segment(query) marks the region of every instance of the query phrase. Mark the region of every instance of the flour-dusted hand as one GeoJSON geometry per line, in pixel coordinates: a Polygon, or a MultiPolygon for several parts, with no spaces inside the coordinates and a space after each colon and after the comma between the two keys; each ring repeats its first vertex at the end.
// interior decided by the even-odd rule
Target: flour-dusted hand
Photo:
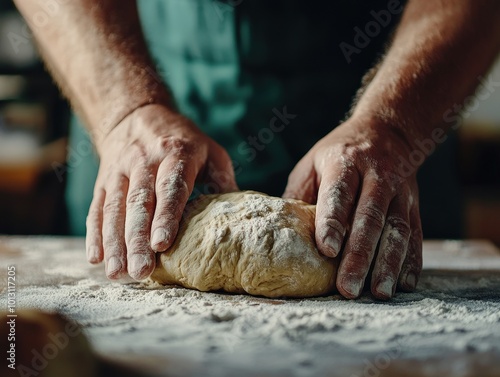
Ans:
{"type": "Polygon", "coordinates": [[[311,201],[317,200],[316,227],[316,241],[320,250],[327,256],[340,255],[341,261],[337,277],[337,288],[344,297],[358,298],[371,270],[371,291],[377,298],[387,299],[393,296],[396,286],[409,291],[416,287],[422,263],[422,234],[418,204],[416,172],[425,159],[442,142],[445,132],[456,125],[445,117],[460,103],[465,103],[483,75],[497,56],[500,43],[500,1],[479,2],[471,0],[458,3],[453,1],[427,2],[413,0],[408,2],[385,56],[365,76],[348,120],[317,143],[299,163],[290,176],[285,196],[311,201]],[[410,169],[399,169],[403,161],[413,161],[410,169]],[[423,143],[433,146],[429,151],[422,150],[423,143]],[[420,155],[417,161],[411,158],[416,152],[420,155]],[[462,59],[464,49],[470,52],[462,59]],[[463,24],[475,25],[464,29],[463,24]],[[483,33],[490,29],[496,32],[483,33]]]}
{"type": "MultiPolygon", "coordinates": [[[[415,286],[421,266],[421,235],[415,176],[398,176],[396,166],[399,156],[407,157],[420,145],[419,141],[441,143],[445,131],[456,127],[454,112],[465,103],[498,54],[500,43],[500,1],[427,1],[409,0],[386,54],[364,79],[350,120],[319,142],[299,164],[290,177],[287,195],[311,201],[318,199],[316,231],[318,246],[324,254],[334,256],[344,246],[337,284],[339,291],[347,297],[358,296],[373,263],[372,290],[380,298],[391,297],[398,279],[402,288],[410,289],[415,286]]],[[[93,262],[106,261],[108,277],[117,277],[128,271],[135,279],[147,276],[154,267],[154,251],[166,250],[175,236],[179,218],[196,178],[210,176],[210,170],[217,171],[221,192],[235,188],[234,179],[229,159],[222,148],[202,134],[188,120],[168,109],[176,101],[157,74],[142,32],[137,1],[109,0],[71,0],[57,3],[57,11],[44,26],[31,25],[40,51],[54,77],[79,113],[97,145],[102,160],[88,221],[88,258],[93,262]]],[[[32,0],[14,0],[29,24],[47,12],[47,2],[32,0]]]]}
{"type": "Polygon", "coordinates": [[[337,288],[342,295],[348,298],[354,298],[359,296],[372,266],[371,291],[377,298],[384,299],[391,298],[398,284],[403,290],[414,290],[421,269],[422,261],[422,235],[418,203],[418,191],[415,174],[405,178],[398,173],[399,156],[408,156],[411,148],[400,134],[388,126],[352,119],[343,124],[319,141],[298,164],[291,174],[284,196],[312,202],[317,201],[316,224],[316,241],[319,249],[325,256],[334,257],[340,253],[341,261],[337,278],[337,288]]]}
{"type": "Polygon", "coordinates": [[[111,133],[97,145],[100,158],[100,167],[94,190],[94,196],[87,220],[87,258],[93,264],[104,260],[108,278],[118,278],[127,273],[135,279],[142,279],[150,275],[155,266],[155,252],[165,251],[174,241],[183,211],[197,178],[202,181],[211,181],[220,192],[237,190],[231,162],[225,150],[198,130],[188,119],[160,105],[149,105],[135,110],[113,129],[111,133]],[[210,177],[217,177],[216,182],[210,177]]]}

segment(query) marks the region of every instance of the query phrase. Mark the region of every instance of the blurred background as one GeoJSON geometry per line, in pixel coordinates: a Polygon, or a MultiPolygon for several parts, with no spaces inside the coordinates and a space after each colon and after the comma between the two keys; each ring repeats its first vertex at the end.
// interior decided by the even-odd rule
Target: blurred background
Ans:
{"type": "Polygon", "coordinates": [[[67,230],[63,197],[65,184],[64,179],[59,179],[54,172],[53,167],[64,163],[66,152],[66,141],[69,112],[67,104],[60,95],[57,88],[39,60],[30,31],[10,1],[0,1],[0,234],[65,234],[67,230]]]}
{"type": "MultiPolygon", "coordinates": [[[[69,115],[69,108],[40,61],[30,32],[10,1],[1,1],[0,6],[0,234],[67,234],[68,230],[64,200],[65,174],[61,174],[68,151],[67,143],[69,115]]],[[[456,203],[464,212],[464,238],[488,238],[500,246],[500,235],[497,222],[500,218],[500,61],[493,69],[489,76],[492,81],[498,83],[491,92],[485,91],[477,101],[471,101],[470,109],[464,113],[464,124],[456,132],[459,140],[456,157],[459,168],[459,180],[463,196],[463,203],[456,203]]]]}

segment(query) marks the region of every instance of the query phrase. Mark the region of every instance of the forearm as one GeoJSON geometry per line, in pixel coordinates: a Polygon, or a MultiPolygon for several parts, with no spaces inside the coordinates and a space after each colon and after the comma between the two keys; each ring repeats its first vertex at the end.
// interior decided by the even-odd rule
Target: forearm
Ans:
{"type": "Polygon", "coordinates": [[[454,109],[454,103],[461,104],[466,96],[472,93],[496,57],[500,46],[500,2],[493,0],[465,0],[461,1],[445,0],[410,0],[397,30],[392,44],[379,69],[354,108],[353,115],[360,118],[371,119],[399,128],[411,146],[417,139],[429,137],[436,127],[447,129],[455,123],[446,121],[447,110],[454,109]]]}
{"type": "Polygon", "coordinates": [[[156,75],[143,38],[135,0],[74,0],[55,3],[45,24],[37,23],[37,14],[47,13],[46,0],[15,0],[16,4],[32,29],[47,65],[66,96],[70,99],[73,106],[84,119],[94,140],[97,144],[125,117],[139,107],[152,103],[162,103],[170,106],[172,102],[167,91],[156,75]]]}

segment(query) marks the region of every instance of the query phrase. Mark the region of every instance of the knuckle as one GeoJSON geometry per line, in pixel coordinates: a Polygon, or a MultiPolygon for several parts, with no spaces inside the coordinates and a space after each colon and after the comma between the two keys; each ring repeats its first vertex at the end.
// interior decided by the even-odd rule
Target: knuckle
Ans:
{"type": "Polygon", "coordinates": [[[91,206],[89,209],[86,219],[86,224],[89,225],[93,225],[97,220],[100,216],[101,212],[99,208],[96,207],[98,206],[92,205],[91,206]]]}
{"type": "Polygon", "coordinates": [[[130,206],[138,206],[136,205],[142,206],[146,204],[152,203],[154,199],[154,195],[152,190],[147,189],[143,188],[138,188],[140,189],[135,189],[129,192],[129,193],[127,197],[127,205],[130,206]]]}
{"type": "Polygon", "coordinates": [[[419,260],[415,262],[412,267],[413,268],[413,272],[418,276],[421,274],[422,270],[422,262],[423,261],[419,260]]]}
{"type": "Polygon", "coordinates": [[[423,265],[422,250],[421,243],[410,242],[408,253],[405,263],[408,269],[415,272],[419,274],[422,271],[423,265]]]}
{"type": "Polygon", "coordinates": [[[414,273],[417,277],[417,278],[421,275],[422,269],[422,263],[415,262],[413,263],[408,262],[410,261],[405,261],[400,274],[400,277],[403,277],[409,273],[414,273]]]}
{"type": "Polygon", "coordinates": [[[130,150],[131,158],[134,164],[135,165],[139,165],[143,166],[147,165],[148,161],[148,154],[143,145],[137,141],[134,141],[130,146],[130,150]]]}
{"type": "Polygon", "coordinates": [[[363,249],[353,249],[355,250],[350,250],[348,254],[348,257],[353,266],[356,266],[359,270],[359,266],[363,266],[370,265],[371,259],[368,251],[363,249]]]}
{"type": "Polygon", "coordinates": [[[172,204],[168,204],[160,206],[162,207],[157,207],[155,212],[153,221],[154,223],[154,227],[160,226],[167,229],[171,228],[171,224],[178,220],[177,219],[182,216],[183,212],[182,213],[183,208],[179,207],[177,203],[172,204]]]}
{"type": "Polygon", "coordinates": [[[93,233],[97,231],[98,223],[95,216],[87,216],[85,224],[86,228],[87,234],[93,233]]]}
{"type": "Polygon", "coordinates": [[[379,275],[383,274],[388,275],[398,275],[401,269],[403,263],[406,257],[406,250],[402,250],[401,248],[391,247],[387,247],[381,246],[378,251],[376,263],[374,270],[379,275]]]}
{"type": "Polygon", "coordinates": [[[416,265],[414,266],[422,265],[422,247],[420,243],[416,243],[414,242],[410,239],[406,261],[406,264],[411,265],[416,265]]]}
{"type": "Polygon", "coordinates": [[[183,196],[188,194],[188,186],[185,180],[180,176],[173,175],[165,177],[159,179],[157,183],[157,191],[165,194],[168,198],[176,196],[183,196]]]}
{"type": "Polygon", "coordinates": [[[388,176],[385,172],[381,173],[376,173],[375,172],[376,176],[374,180],[375,184],[376,192],[381,194],[382,195],[389,195],[393,196],[396,194],[398,187],[388,176]]]}
{"type": "Polygon", "coordinates": [[[357,145],[346,145],[344,146],[343,155],[349,160],[356,160],[362,156],[363,152],[357,145]]]}
{"type": "Polygon", "coordinates": [[[186,183],[182,180],[178,182],[169,182],[164,185],[166,186],[158,188],[158,198],[155,217],[163,222],[179,217],[182,213],[184,206],[183,204],[189,196],[189,189],[186,183]],[[163,195],[159,194],[163,193],[163,195]]]}
{"type": "Polygon", "coordinates": [[[372,184],[373,184],[375,191],[384,195],[390,194],[393,195],[397,192],[400,185],[400,181],[395,179],[390,170],[392,169],[388,165],[388,163],[383,160],[377,162],[376,166],[371,167],[366,170],[365,174],[365,178],[369,177],[372,184]]]}
{"type": "Polygon", "coordinates": [[[329,210],[334,211],[341,211],[345,209],[346,204],[353,202],[354,198],[353,190],[349,186],[346,182],[337,182],[331,189],[327,199],[327,203],[329,210]]]}
{"type": "Polygon", "coordinates": [[[174,136],[163,136],[159,138],[158,143],[160,149],[165,151],[172,155],[181,157],[182,156],[187,156],[191,154],[194,150],[194,146],[191,141],[186,140],[188,139],[181,138],[174,136]]]}
{"type": "Polygon", "coordinates": [[[397,183],[393,181],[388,178],[382,178],[382,181],[379,186],[380,191],[386,195],[388,194],[393,197],[403,190],[403,188],[397,183]]]}
{"type": "Polygon", "coordinates": [[[388,217],[386,226],[388,229],[388,231],[394,231],[398,233],[394,236],[398,236],[398,239],[401,239],[408,240],[411,234],[411,229],[409,224],[408,221],[407,221],[400,217],[395,216],[391,216],[389,217],[388,217]]]}
{"type": "Polygon", "coordinates": [[[377,149],[373,142],[367,141],[362,141],[364,142],[347,145],[346,144],[345,151],[347,155],[351,156],[356,159],[366,159],[366,154],[371,154],[375,151],[377,151],[377,149]]]}
{"type": "Polygon", "coordinates": [[[103,207],[103,211],[107,213],[112,212],[116,212],[120,211],[120,209],[123,199],[121,195],[116,195],[111,197],[107,197],[103,207]]]}
{"type": "Polygon", "coordinates": [[[400,187],[404,185],[404,181],[403,177],[401,177],[396,169],[391,168],[389,169],[383,173],[384,181],[392,188],[396,188],[400,187]]]}
{"type": "Polygon", "coordinates": [[[385,213],[379,205],[374,203],[370,203],[360,207],[357,211],[359,215],[365,219],[367,223],[370,227],[383,228],[385,221],[385,213]]]}
{"type": "Polygon", "coordinates": [[[321,227],[327,231],[331,229],[338,232],[343,235],[345,228],[341,221],[337,218],[333,217],[328,217],[323,220],[320,224],[321,227]]]}
{"type": "Polygon", "coordinates": [[[182,181],[177,183],[169,183],[162,189],[161,187],[158,191],[159,194],[163,192],[165,195],[159,195],[155,215],[155,219],[158,221],[165,222],[171,221],[181,216],[184,209],[184,204],[190,194],[186,182],[182,181]]]}
{"type": "Polygon", "coordinates": [[[351,170],[355,168],[362,157],[360,152],[357,148],[353,147],[346,147],[342,152],[341,161],[346,168],[351,170]]]}
{"type": "Polygon", "coordinates": [[[121,243],[116,243],[113,239],[108,237],[103,240],[103,246],[105,257],[108,261],[110,257],[117,257],[122,260],[124,253],[125,255],[125,246],[120,242],[121,243]]]}
{"type": "Polygon", "coordinates": [[[412,244],[414,244],[415,249],[422,249],[423,232],[421,227],[419,223],[419,225],[414,227],[413,228],[411,231],[411,237],[413,241],[412,244]]]}
{"type": "Polygon", "coordinates": [[[130,232],[126,235],[127,252],[132,253],[138,251],[138,250],[143,251],[149,249],[149,240],[145,231],[135,229],[130,232]]]}

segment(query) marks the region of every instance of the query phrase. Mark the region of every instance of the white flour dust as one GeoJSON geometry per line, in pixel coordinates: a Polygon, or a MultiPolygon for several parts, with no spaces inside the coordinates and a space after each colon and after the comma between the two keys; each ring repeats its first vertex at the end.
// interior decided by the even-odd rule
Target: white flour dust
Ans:
{"type": "MultiPolygon", "coordinates": [[[[500,272],[469,273],[425,272],[415,294],[399,294],[391,302],[376,302],[367,293],[358,301],[346,301],[337,296],[298,300],[273,300],[247,296],[205,293],[174,287],[146,287],[138,283],[119,283],[106,280],[102,267],[86,265],[83,241],[52,239],[26,239],[20,240],[0,239],[1,267],[17,262],[19,307],[28,307],[62,312],[82,325],[97,351],[106,355],[130,354],[161,358],[167,356],[189,361],[193,376],[210,376],[237,375],[309,376],[328,375],[345,365],[368,362],[379,359],[420,359],[457,353],[500,352],[500,272]]],[[[170,370],[168,375],[183,375],[170,370]]],[[[2,297],[6,290],[2,284],[2,297]]]]}
{"type": "MultiPolygon", "coordinates": [[[[291,255],[298,255],[304,258],[304,263],[319,267],[321,260],[319,254],[311,252],[303,253],[311,248],[295,230],[305,226],[296,218],[287,213],[286,206],[290,206],[289,200],[283,200],[273,197],[268,197],[249,193],[242,202],[234,203],[226,201],[209,203],[210,217],[215,218],[227,217],[226,221],[230,226],[232,232],[241,236],[240,241],[247,243],[246,248],[254,247],[256,251],[266,249],[259,246],[267,237],[271,236],[272,247],[277,262],[286,261],[291,255]],[[292,226],[283,228],[283,221],[284,217],[292,226]]],[[[217,229],[216,240],[221,239],[227,234],[228,228],[217,229]]]]}

